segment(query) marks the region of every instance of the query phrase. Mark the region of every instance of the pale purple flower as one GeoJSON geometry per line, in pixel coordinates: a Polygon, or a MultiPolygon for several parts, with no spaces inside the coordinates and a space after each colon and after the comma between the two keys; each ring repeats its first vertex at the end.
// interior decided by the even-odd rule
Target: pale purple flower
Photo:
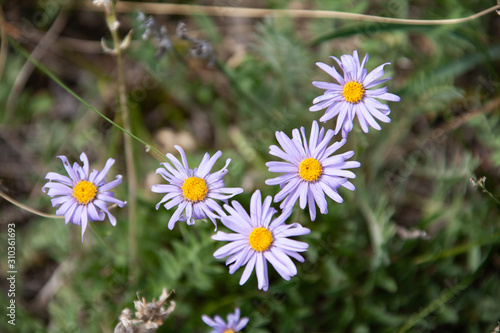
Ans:
{"type": "Polygon", "coordinates": [[[246,265],[239,282],[242,286],[248,279],[255,267],[258,283],[258,288],[267,291],[269,286],[267,264],[268,260],[278,273],[286,280],[297,274],[297,269],[290,256],[301,262],[305,260],[298,252],[305,252],[308,247],[307,243],[294,240],[287,237],[309,234],[310,229],[302,227],[298,222],[288,225],[283,222],[291,215],[292,210],[288,209],[273,220],[274,215],[277,211],[271,207],[272,197],[268,195],[262,204],[260,191],[256,190],[251,198],[250,209],[250,216],[238,202],[232,200],[232,207],[227,204],[223,206],[231,215],[221,217],[221,222],[235,233],[218,232],[211,238],[218,241],[228,241],[231,242],[223,246],[214,253],[214,257],[218,259],[230,256],[226,261],[226,265],[230,265],[228,273],[232,274],[239,268],[246,265]]]}
{"type": "Polygon", "coordinates": [[[241,188],[227,188],[222,177],[228,172],[227,167],[232,159],[227,159],[224,167],[220,170],[214,173],[210,172],[217,160],[222,154],[220,150],[211,157],[208,153],[205,154],[198,168],[192,169],[189,168],[186,156],[183,150],[179,145],[174,147],[180,152],[182,164],[170,153],[166,155],[172,164],[168,163],[160,163],[165,167],[155,170],[170,184],[166,185],[160,184],[151,186],[151,190],[156,193],[167,193],[156,206],[157,210],[162,203],[167,210],[177,206],[168,223],[168,228],[172,231],[177,221],[186,221],[188,225],[194,224],[195,220],[209,218],[217,228],[216,220],[225,214],[223,210],[220,206],[214,199],[220,200],[224,202],[235,195],[244,192],[241,188]]]}
{"type": "Polygon", "coordinates": [[[240,309],[236,308],[234,313],[227,315],[227,323],[217,314],[213,319],[206,315],[202,315],[202,320],[209,326],[213,328],[210,333],[235,333],[241,331],[247,324],[249,320],[248,316],[240,319],[240,309]]]}
{"type": "Polygon", "coordinates": [[[336,135],[342,127],[342,137],[346,138],[348,134],[352,129],[354,116],[357,116],[358,120],[363,131],[368,133],[368,127],[372,127],[378,130],[382,129],[374,118],[388,124],[391,120],[388,116],[390,112],[389,107],[376,99],[398,102],[401,97],[387,92],[388,88],[384,87],[375,89],[370,89],[376,86],[391,79],[391,78],[380,79],[384,74],[384,66],[391,63],[385,63],[376,68],[368,74],[364,67],[368,59],[368,54],[366,54],[361,64],[356,50],[352,55],[342,55],[340,61],[337,57],[332,57],[338,64],[344,74],[344,78],[336,71],[335,67],[319,62],[315,64],[335,79],[339,84],[327,82],[314,81],[313,85],[321,89],[326,89],[323,95],[316,97],[313,101],[313,106],[308,109],[311,111],[318,111],[327,108],[326,112],[319,120],[325,122],[333,118],[338,115],[335,131],[336,135]]]}
{"type": "Polygon", "coordinates": [[[266,185],[280,185],[281,190],[274,198],[274,202],[284,201],[280,204],[281,209],[290,208],[300,199],[300,206],[303,210],[308,203],[311,220],[315,221],[317,204],[322,214],[328,214],[327,204],[325,194],[338,203],[344,202],[336,190],[341,186],[351,190],[355,190],[354,186],[347,178],[355,178],[355,174],[346,168],[358,168],[361,163],[354,161],[345,161],[354,155],[353,150],[337,155],[331,155],[346,143],[345,139],[328,146],[335,133],[330,129],[325,133],[324,128],[319,129],[318,122],[313,121],[309,142],[306,138],[304,127],[299,130],[295,129],[292,132],[292,140],[284,132],[276,131],[276,137],[282,149],[274,145],[270,146],[270,154],[285,160],[285,162],[272,161],[266,163],[270,172],[285,173],[278,177],[266,180],[266,185]]]}
{"type": "Polygon", "coordinates": [[[110,168],[114,164],[115,160],[111,158],[108,159],[102,171],[93,170],[89,175],[89,163],[86,154],[82,153],[79,158],[83,163],[83,167],[75,162],[72,167],[65,156],[56,156],[61,159],[69,177],[54,172],[50,172],[44,177],[50,181],[43,186],[42,190],[48,189],[47,195],[51,197],[52,207],[61,205],[55,214],[60,216],[65,215],[65,224],[72,223],[81,226],[82,241],[88,222],[99,221],[103,221],[106,214],[114,227],[116,224],[116,219],[108,210],[107,203],[115,204],[120,207],[124,206],[126,202],[116,199],[110,190],[120,184],[122,179],[121,175],[116,176],[116,179],[108,183],[104,180],[110,168]]]}

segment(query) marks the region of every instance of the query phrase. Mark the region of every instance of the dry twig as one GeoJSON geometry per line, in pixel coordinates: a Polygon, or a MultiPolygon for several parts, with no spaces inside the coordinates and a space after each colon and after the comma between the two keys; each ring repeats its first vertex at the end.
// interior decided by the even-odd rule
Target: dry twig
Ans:
{"type": "MultiPolygon", "coordinates": [[[[316,10],[294,9],[277,9],[213,6],[188,5],[178,4],[155,3],[139,2],[118,2],[116,8],[117,12],[126,13],[137,11],[153,14],[176,15],[202,15],[232,17],[248,17],[259,18],[269,16],[286,16],[294,18],[332,18],[373,22],[399,24],[430,25],[435,25],[454,24],[461,23],[476,19],[487,14],[500,9],[500,4],[494,6],[475,14],[463,18],[434,20],[406,19],[392,18],[361,14],[349,13],[336,11],[316,10]]],[[[85,2],[80,7],[87,10],[102,10],[91,6],[90,2],[85,2]]]]}

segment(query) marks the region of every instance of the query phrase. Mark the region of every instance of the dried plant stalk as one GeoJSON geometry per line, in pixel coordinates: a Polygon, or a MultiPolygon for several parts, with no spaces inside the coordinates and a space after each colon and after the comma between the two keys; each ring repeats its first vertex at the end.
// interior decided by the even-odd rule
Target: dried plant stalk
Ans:
{"type": "Polygon", "coordinates": [[[135,314],[135,318],[132,318],[132,312],[129,308],[124,309],[119,317],[120,321],[114,329],[114,333],[146,333],[155,332],[169,316],[174,309],[176,305],[175,301],[169,301],[169,307],[165,308],[164,303],[173,291],[170,293],[164,288],[160,297],[157,302],[153,299],[151,303],[147,303],[144,297],[134,302],[134,306],[136,310],[135,314]]]}

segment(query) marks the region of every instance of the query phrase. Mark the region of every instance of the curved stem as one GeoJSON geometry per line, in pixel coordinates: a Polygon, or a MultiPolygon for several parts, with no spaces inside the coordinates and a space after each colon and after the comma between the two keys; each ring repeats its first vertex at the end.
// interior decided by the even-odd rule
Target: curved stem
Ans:
{"type": "Polygon", "coordinates": [[[18,207],[33,214],[43,217],[50,218],[55,218],[60,219],[65,217],[61,216],[43,213],[19,202],[9,196],[1,191],[0,192],[0,197],[1,197],[18,207]]]}
{"type": "MultiPolygon", "coordinates": [[[[466,17],[454,19],[427,20],[417,19],[407,19],[391,18],[371,15],[322,10],[284,9],[275,9],[215,6],[188,5],[178,4],[155,3],[139,2],[118,2],[116,12],[132,12],[138,10],[147,13],[174,15],[205,15],[229,17],[263,17],[275,15],[280,16],[288,16],[294,18],[332,18],[395,24],[432,25],[456,24],[473,20],[492,12],[500,9],[500,5],[496,5],[475,14],[466,17]]],[[[88,3],[82,6],[88,10],[100,10],[88,3]]]]}

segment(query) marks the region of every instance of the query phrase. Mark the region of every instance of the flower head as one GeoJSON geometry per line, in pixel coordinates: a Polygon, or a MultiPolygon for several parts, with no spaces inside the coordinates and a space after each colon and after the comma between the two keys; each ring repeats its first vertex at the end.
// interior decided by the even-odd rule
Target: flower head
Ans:
{"type": "Polygon", "coordinates": [[[180,152],[182,164],[171,154],[166,155],[172,164],[168,163],[161,163],[165,167],[155,170],[170,184],[166,185],[160,184],[151,186],[151,190],[156,193],[167,193],[156,206],[157,210],[162,203],[167,210],[177,206],[176,210],[172,215],[168,223],[168,228],[172,230],[177,221],[187,221],[188,226],[194,224],[196,219],[204,219],[208,217],[214,224],[217,228],[216,219],[225,214],[221,207],[214,199],[225,201],[235,195],[243,192],[242,188],[226,188],[222,177],[228,172],[227,167],[231,160],[227,159],[224,167],[220,170],[214,173],[210,172],[218,158],[223,154],[219,151],[211,157],[208,153],[205,154],[198,168],[192,169],[189,168],[186,156],[182,148],[178,146],[174,147],[180,152]]]}
{"type": "Polygon", "coordinates": [[[210,333],[234,333],[238,332],[246,326],[250,318],[244,317],[240,319],[240,309],[236,308],[234,314],[228,314],[227,319],[227,324],[218,314],[213,319],[206,315],[202,315],[202,320],[208,325],[214,329],[210,333]]]}
{"type": "Polygon", "coordinates": [[[377,99],[399,102],[401,97],[387,92],[387,87],[371,89],[376,86],[391,79],[391,78],[380,79],[384,74],[384,66],[391,63],[385,63],[376,68],[368,74],[364,67],[368,59],[368,54],[366,54],[361,64],[356,50],[352,56],[348,55],[342,55],[340,60],[335,57],[331,57],[338,63],[344,74],[344,78],[336,71],[335,67],[319,62],[315,64],[334,78],[339,84],[327,82],[314,81],[313,85],[321,89],[326,89],[323,95],[316,97],[313,101],[313,106],[308,109],[311,111],[318,111],[327,108],[326,112],[319,120],[323,122],[333,118],[338,115],[335,131],[336,135],[342,127],[342,137],[346,138],[348,134],[352,129],[354,116],[356,115],[363,131],[367,133],[370,126],[380,131],[380,126],[374,118],[386,123],[391,121],[388,115],[391,112],[388,106],[378,101],[377,99]]]}
{"type": "Polygon", "coordinates": [[[108,183],[104,180],[110,168],[114,164],[115,160],[111,158],[108,159],[102,171],[93,170],[89,175],[89,163],[86,154],[82,153],[79,158],[83,163],[83,167],[75,162],[72,167],[65,156],[57,156],[61,159],[69,177],[54,172],[50,172],[44,177],[50,181],[43,186],[42,190],[48,189],[47,195],[50,195],[53,207],[61,205],[55,214],[60,216],[65,215],[65,224],[72,223],[81,226],[82,234],[82,243],[84,233],[88,223],[94,221],[103,221],[106,213],[112,225],[116,226],[116,219],[109,211],[106,203],[112,203],[122,207],[127,203],[114,198],[114,193],[109,191],[121,183],[122,178],[119,174],[115,180],[108,183]]]}
{"type": "Polygon", "coordinates": [[[294,129],[292,133],[292,140],[284,132],[276,132],[276,137],[282,149],[274,145],[270,146],[270,153],[286,161],[284,162],[266,162],[269,172],[285,173],[278,177],[266,180],[266,185],[279,185],[282,189],[274,198],[275,203],[282,200],[281,209],[290,208],[300,199],[300,206],[303,210],[308,203],[311,220],[315,221],[317,204],[322,214],[328,213],[327,204],[325,194],[335,201],[340,203],[344,201],[337,191],[338,187],[342,186],[351,190],[355,189],[354,185],[348,181],[348,178],[355,178],[355,173],[343,169],[360,167],[360,163],[355,161],[345,161],[354,155],[353,151],[331,156],[334,152],[345,144],[346,139],[328,146],[334,135],[332,129],[325,132],[324,128],[319,129],[318,122],[313,121],[310,137],[308,143],[303,126],[300,130],[294,129]]]}
{"type": "Polygon", "coordinates": [[[307,243],[286,238],[288,237],[309,234],[310,230],[297,223],[288,225],[283,222],[291,215],[292,210],[289,209],[273,220],[273,216],[277,211],[271,207],[272,197],[268,195],[262,204],[260,191],[256,190],[252,196],[250,206],[250,216],[238,202],[232,200],[232,207],[227,204],[223,206],[231,215],[220,218],[223,224],[236,233],[219,232],[211,238],[218,241],[227,241],[231,242],[223,246],[213,254],[218,259],[229,256],[226,262],[229,267],[229,273],[233,274],[239,267],[246,266],[240,280],[240,286],[247,281],[255,267],[258,283],[258,288],[267,291],[269,285],[268,278],[267,261],[269,261],[279,274],[286,280],[297,274],[297,270],[290,256],[303,263],[304,259],[298,252],[305,252],[308,247],[307,243]]]}

